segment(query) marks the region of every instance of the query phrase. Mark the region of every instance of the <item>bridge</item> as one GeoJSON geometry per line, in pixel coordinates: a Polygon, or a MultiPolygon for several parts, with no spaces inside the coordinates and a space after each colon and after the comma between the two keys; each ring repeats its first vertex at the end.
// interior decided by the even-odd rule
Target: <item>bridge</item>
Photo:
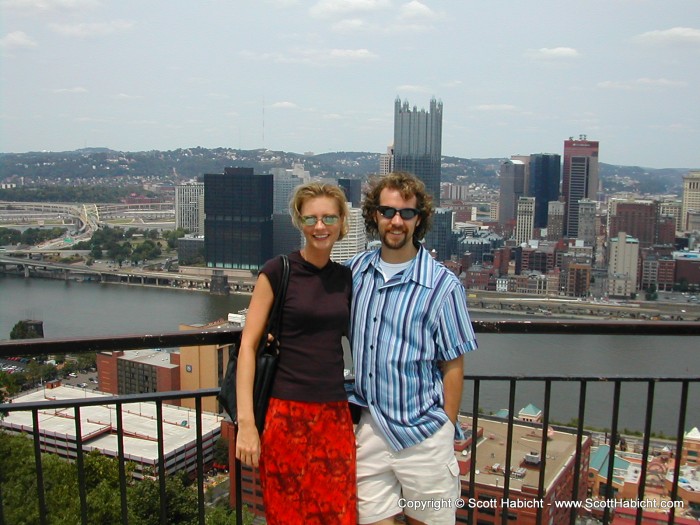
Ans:
{"type": "Polygon", "coordinates": [[[68,264],[32,259],[31,254],[27,254],[27,258],[5,255],[0,255],[0,265],[7,274],[13,272],[23,274],[26,278],[34,276],[65,280],[92,280],[105,283],[116,283],[161,286],[174,286],[183,287],[192,286],[208,288],[211,280],[210,276],[195,276],[169,272],[155,271],[127,268],[94,268],[86,265],[68,264]]]}
{"type": "Polygon", "coordinates": [[[57,249],[69,246],[76,241],[90,240],[92,233],[101,227],[108,225],[113,226],[107,221],[121,219],[140,226],[146,225],[147,221],[162,220],[169,222],[175,222],[174,203],[144,203],[138,204],[104,203],[79,204],[71,203],[19,202],[0,201],[0,224],[28,223],[32,224],[44,221],[60,221],[61,225],[73,224],[78,234],[69,241],[63,238],[52,240],[37,248],[57,249]]]}

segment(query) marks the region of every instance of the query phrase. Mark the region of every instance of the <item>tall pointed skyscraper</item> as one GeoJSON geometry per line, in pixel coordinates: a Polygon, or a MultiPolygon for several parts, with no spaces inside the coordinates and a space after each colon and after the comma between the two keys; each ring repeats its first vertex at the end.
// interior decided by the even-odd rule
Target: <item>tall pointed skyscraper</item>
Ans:
{"type": "Polygon", "coordinates": [[[599,181],[599,141],[588,141],[584,134],[577,139],[570,138],[564,142],[564,149],[562,187],[562,193],[565,203],[565,235],[570,238],[576,238],[578,234],[578,223],[579,215],[578,211],[579,201],[583,199],[597,200],[597,196],[599,181]]]}
{"type": "Polygon", "coordinates": [[[415,106],[411,109],[407,100],[403,104],[398,96],[395,102],[394,135],[394,171],[404,171],[414,174],[422,180],[433,197],[435,205],[439,207],[441,174],[441,144],[443,104],[434,98],[430,102],[430,109],[427,113],[424,109],[418,110],[415,106]]]}

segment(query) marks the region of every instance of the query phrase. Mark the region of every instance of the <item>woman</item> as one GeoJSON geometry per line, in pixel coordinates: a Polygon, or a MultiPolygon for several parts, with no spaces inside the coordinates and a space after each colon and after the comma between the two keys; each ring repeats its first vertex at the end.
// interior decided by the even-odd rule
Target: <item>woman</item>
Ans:
{"type": "Polygon", "coordinates": [[[335,186],[313,182],[298,187],[290,203],[290,211],[295,225],[304,234],[305,244],[302,249],[289,255],[290,277],[282,314],[280,334],[280,357],[261,442],[254,420],[252,397],[256,347],[264,332],[282,270],[281,259],[275,258],[265,264],[255,286],[242,335],[237,376],[238,416],[239,425],[236,444],[236,457],[248,465],[259,466],[267,523],[271,525],[318,524],[356,524],[355,438],[344,385],[344,365],[341,338],[348,328],[352,285],[350,269],[329,260],[333,245],[347,233],[347,204],[342,190],[335,186]]]}

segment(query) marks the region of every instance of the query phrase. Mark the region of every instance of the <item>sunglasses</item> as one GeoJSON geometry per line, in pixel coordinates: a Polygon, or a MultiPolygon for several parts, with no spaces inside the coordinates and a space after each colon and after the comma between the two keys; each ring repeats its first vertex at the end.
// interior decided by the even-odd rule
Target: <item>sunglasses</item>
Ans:
{"type": "Polygon", "coordinates": [[[403,220],[410,220],[421,213],[419,210],[414,208],[406,208],[398,209],[393,207],[385,206],[380,206],[376,209],[382,216],[388,219],[391,219],[398,213],[403,220]]]}
{"type": "Polygon", "coordinates": [[[339,222],[339,216],[335,215],[325,215],[320,218],[313,216],[301,216],[301,223],[305,226],[314,226],[320,221],[325,225],[329,226],[334,225],[339,222]]]}

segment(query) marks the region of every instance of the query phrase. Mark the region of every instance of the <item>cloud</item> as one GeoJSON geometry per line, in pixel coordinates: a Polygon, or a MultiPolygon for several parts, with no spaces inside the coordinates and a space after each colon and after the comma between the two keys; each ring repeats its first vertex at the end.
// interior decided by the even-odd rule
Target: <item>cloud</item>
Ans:
{"type": "Polygon", "coordinates": [[[277,63],[302,64],[317,66],[332,65],[336,65],[351,62],[374,60],[379,56],[367,49],[331,49],[327,50],[311,49],[294,49],[284,53],[259,53],[247,50],[240,52],[241,57],[248,60],[259,61],[268,61],[277,63]]]}
{"type": "Polygon", "coordinates": [[[55,89],[54,88],[53,93],[62,94],[74,94],[87,93],[88,91],[87,89],[81,86],[75,86],[77,87],[69,88],[61,88],[55,89]]]}
{"type": "Polygon", "coordinates": [[[481,104],[483,105],[478,105],[473,108],[479,111],[492,112],[513,112],[517,111],[517,107],[513,105],[505,104],[481,104]]]}
{"type": "Polygon", "coordinates": [[[44,12],[61,11],[80,11],[89,8],[93,8],[99,6],[98,0],[3,0],[0,6],[4,10],[11,10],[38,13],[44,12]]]}
{"type": "Polygon", "coordinates": [[[347,16],[356,13],[370,13],[391,7],[391,2],[388,0],[320,0],[313,6],[309,10],[310,15],[317,18],[335,18],[347,16]]]}
{"type": "Polygon", "coordinates": [[[529,58],[544,60],[556,60],[563,59],[576,58],[580,55],[577,50],[569,47],[557,47],[555,48],[542,48],[535,50],[529,50],[526,54],[529,58]]]}
{"type": "Polygon", "coordinates": [[[426,5],[416,0],[413,0],[401,6],[399,10],[399,18],[402,19],[421,19],[419,20],[433,19],[437,18],[437,14],[426,5]]]}
{"type": "Polygon", "coordinates": [[[83,38],[98,37],[121,33],[131,30],[135,25],[132,21],[118,20],[104,23],[97,23],[63,24],[58,24],[54,23],[49,25],[52,30],[60,35],[68,37],[83,38]]]}
{"type": "Polygon", "coordinates": [[[423,93],[428,93],[432,91],[431,89],[425,86],[415,85],[401,85],[396,88],[399,92],[423,93]]]}
{"type": "Polygon", "coordinates": [[[665,30],[655,30],[638,35],[635,39],[641,42],[656,45],[685,45],[700,46],[700,29],[681,27],[677,27],[665,30]]]}
{"type": "Polygon", "coordinates": [[[296,109],[298,108],[297,104],[287,101],[279,101],[281,102],[276,102],[268,106],[268,107],[276,109],[296,109]]]}
{"type": "Polygon", "coordinates": [[[136,100],[144,98],[142,97],[144,96],[136,95],[131,95],[123,93],[120,93],[116,95],[112,98],[119,100],[136,100]]]}
{"type": "Polygon", "coordinates": [[[344,33],[355,32],[362,30],[368,27],[366,23],[362,19],[358,18],[351,18],[342,20],[336,23],[332,26],[334,32],[340,32],[344,33]]]}
{"type": "Polygon", "coordinates": [[[639,78],[639,79],[628,81],[604,81],[597,84],[597,87],[604,89],[635,90],[658,87],[664,88],[667,87],[683,87],[687,86],[687,83],[683,81],[674,81],[662,78],[657,79],[645,78],[639,78]]]}
{"type": "Polygon", "coordinates": [[[9,51],[21,49],[27,49],[38,48],[38,43],[22,31],[13,31],[0,39],[0,48],[9,51]]]}

